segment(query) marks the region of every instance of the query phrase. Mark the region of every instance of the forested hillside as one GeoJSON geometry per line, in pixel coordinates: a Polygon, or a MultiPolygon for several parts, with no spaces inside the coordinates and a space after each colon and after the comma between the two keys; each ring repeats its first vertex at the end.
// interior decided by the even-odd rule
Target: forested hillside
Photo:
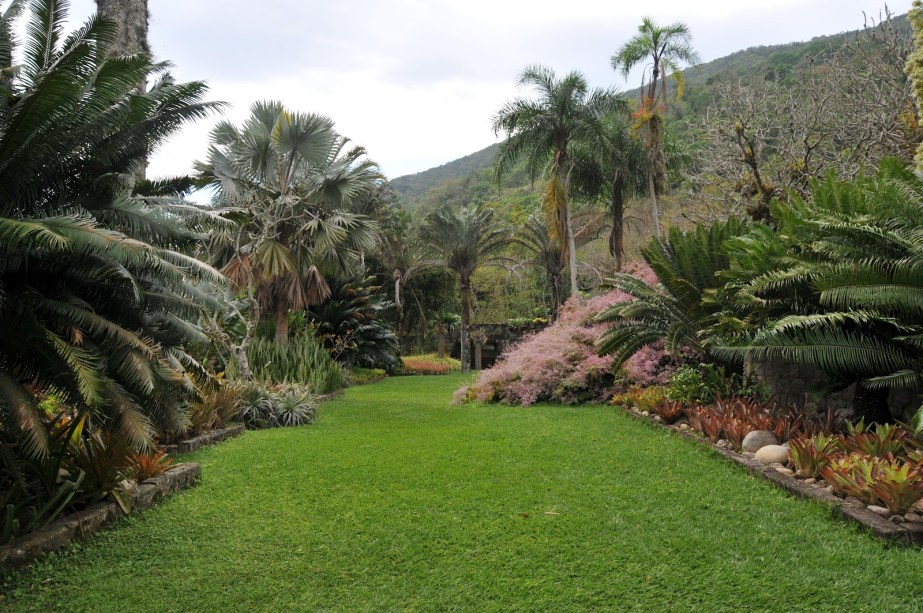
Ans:
{"type": "MultiPolygon", "coordinates": [[[[670,115],[682,121],[672,123],[675,131],[685,133],[703,118],[708,108],[716,102],[715,86],[719,83],[764,81],[794,86],[809,71],[824,64],[845,39],[855,38],[856,31],[834,35],[816,37],[808,41],[769,46],[752,47],[715,60],[699,64],[683,72],[684,95],[681,101],[670,108],[670,115]]],[[[498,145],[494,144],[472,154],[422,172],[393,179],[391,184],[403,206],[410,211],[429,208],[439,202],[463,203],[498,199],[502,196],[514,196],[522,199],[533,190],[528,177],[523,171],[505,177],[503,189],[499,189],[490,168],[498,145]]],[[[891,23],[896,30],[910,32],[906,15],[892,17],[891,23]]],[[[638,89],[625,92],[633,99],[638,99],[638,89]]]]}

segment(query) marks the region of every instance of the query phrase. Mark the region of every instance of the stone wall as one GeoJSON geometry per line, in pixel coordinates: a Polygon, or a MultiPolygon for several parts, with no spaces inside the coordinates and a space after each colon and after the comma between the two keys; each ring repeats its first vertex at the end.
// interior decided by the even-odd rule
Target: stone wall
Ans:
{"type": "MultiPolygon", "coordinates": [[[[747,372],[767,388],[774,399],[781,404],[802,409],[809,406],[823,412],[829,408],[847,415],[852,415],[854,406],[855,384],[839,390],[831,387],[831,378],[820,370],[798,365],[779,362],[755,362],[747,365],[747,372]]],[[[920,390],[892,390],[889,396],[889,408],[895,417],[906,419],[918,409],[923,401],[920,390]]]]}

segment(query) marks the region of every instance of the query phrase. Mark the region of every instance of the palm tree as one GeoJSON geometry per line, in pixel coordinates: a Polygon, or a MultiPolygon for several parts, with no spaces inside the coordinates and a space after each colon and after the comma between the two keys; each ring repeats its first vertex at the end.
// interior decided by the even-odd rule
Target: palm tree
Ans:
{"type": "Polygon", "coordinates": [[[14,2],[0,18],[0,67],[7,93],[0,105],[0,329],[0,425],[19,434],[33,454],[41,456],[49,447],[34,391],[54,389],[69,403],[103,425],[117,439],[136,448],[150,444],[156,429],[175,432],[184,426],[184,404],[193,378],[203,370],[182,347],[204,337],[196,324],[203,306],[211,304],[196,284],[203,281],[220,284],[224,279],[213,269],[183,253],[204,238],[198,230],[207,213],[168,199],[143,198],[124,191],[125,178],[136,169],[140,154],[156,146],[185,123],[206,115],[217,106],[200,101],[206,90],[203,83],[178,84],[145,56],[106,58],[106,50],[115,37],[115,24],[93,17],[82,28],[65,39],[66,3],[59,0],[33,0],[19,70],[13,70],[12,22],[24,4],[14,2]],[[141,92],[136,84],[149,77],[158,77],[148,92],[141,92]]]}
{"type": "Polygon", "coordinates": [[[113,22],[118,26],[118,32],[115,39],[109,49],[109,53],[114,56],[132,55],[140,53],[150,54],[151,50],[148,40],[149,13],[147,0],[96,0],[98,15],[113,22]]]}
{"type": "Polygon", "coordinates": [[[460,332],[462,369],[466,373],[471,370],[467,344],[468,340],[467,331],[473,307],[471,279],[476,270],[481,266],[496,262],[500,253],[510,242],[508,230],[495,219],[494,210],[481,205],[473,205],[459,209],[454,209],[444,206],[435,210],[427,216],[421,229],[421,237],[435,255],[440,256],[446,268],[454,272],[458,277],[461,305],[461,321],[460,332]]]}
{"type": "Polygon", "coordinates": [[[624,258],[625,203],[628,198],[644,192],[647,172],[646,156],[643,148],[637,139],[632,136],[627,116],[621,113],[611,113],[600,121],[600,132],[585,140],[576,150],[574,155],[575,161],[573,180],[575,195],[590,201],[604,200],[607,204],[610,219],[609,248],[610,253],[616,260],[617,271],[622,269],[624,258]]]}
{"type": "Polygon", "coordinates": [[[354,201],[366,197],[382,178],[375,163],[365,158],[365,150],[360,147],[344,150],[349,141],[336,133],[333,122],[324,116],[286,111],[279,102],[257,102],[251,107],[251,116],[240,129],[228,122],[221,122],[212,131],[208,161],[196,163],[200,184],[216,188],[223,203],[243,217],[239,231],[213,235],[212,262],[220,266],[237,288],[251,294],[260,313],[274,311],[277,342],[288,342],[289,312],[324,303],[331,293],[324,276],[331,274],[353,275],[363,260],[364,253],[375,247],[378,225],[368,217],[345,211],[354,201]]]}
{"type": "Polygon", "coordinates": [[[647,126],[649,162],[649,181],[656,236],[660,236],[659,217],[657,197],[666,191],[666,163],[664,153],[664,133],[663,116],[667,110],[667,73],[679,71],[681,64],[696,64],[701,60],[691,44],[691,33],[685,24],[675,23],[665,27],[658,26],[650,17],[644,17],[638,29],[639,33],[622,46],[611,58],[612,67],[626,77],[633,68],[649,59],[650,63],[645,68],[645,80],[650,69],[646,93],[639,111],[647,126]]]}
{"type": "Polygon", "coordinates": [[[520,75],[519,84],[535,89],[538,98],[517,98],[506,103],[493,118],[493,129],[497,135],[502,131],[507,135],[497,151],[496,166],[498,178],[521,159],[526,158],[530,175],[533,180],[547,168],[551,172],[543,197],[543,207],[550,236],[564,246],[570,273],[571,296],[576,298],[580,293],[577,281],[576,250],[569,206],[570,179],[573,166],[572,147],[577,142],[599,132],[598,123],[600,116],[624,103],[622,99],[609,90],[589,88],[585,77],[577,72],[569,73],[559,80],[553,70],[538,65],[529,67],[520,75]]]}

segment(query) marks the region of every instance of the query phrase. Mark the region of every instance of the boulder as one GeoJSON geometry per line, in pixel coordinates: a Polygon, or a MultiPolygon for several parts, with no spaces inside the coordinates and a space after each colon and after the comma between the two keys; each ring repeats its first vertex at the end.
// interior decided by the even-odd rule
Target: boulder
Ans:
{"type": "Polygon", "coordinates": [[[876,505],[871,505],[867,507],[869,511],[883,517],[889,517],[890,513],[887,508],[876,505]]]}
{"type": "Polygon", "coordinates": [[[779,445],[772,444],[761,447],[755,454],[755,459],[763,464],[771,464],[775,463],[784,464],[788,461],[789,450],[779,445]]]}
{"type": "Polygon", "coordinates": [[[766,430],[756,430],[747,434],[742,443],[742,451],[755,453],[765,446],[772,445],[778,445],[778,440],[773,432],[766,430]]]}

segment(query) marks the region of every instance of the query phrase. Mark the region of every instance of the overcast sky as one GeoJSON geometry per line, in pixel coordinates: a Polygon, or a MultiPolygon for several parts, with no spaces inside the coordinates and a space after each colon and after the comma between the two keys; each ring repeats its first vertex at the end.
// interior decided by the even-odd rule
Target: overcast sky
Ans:
{"type": "MultiPolygon", "coordinates": [[[[522,69],[533,62],[548,65],[560,73],[575,69],[584,72],[593,85],[629,88],[639,85],[640,76],[631,75],[627,83],[609,67],[609,57],[633,35],[645,14],[661,24],[683,21],[690,27],[704,62],[753,46],[791,42],[861,28],[864,12],[877,19],[885,4],[869,0],[650,0],[646,2],[610,0],[247,0],[150,0],[152,49],[158,58],[172,61],[179,80],[207,80],[213,99],[231,103],[227,116],[236,123],[245,118],[254,99],[276,99],[293,109],[330,115],[341,133],[365,147],[390,178],[421,171],[479,150],[495,141],[490,119],[506,100],[521,94],[514,83],[522,69]]],[[[152,158],[149,175],[159,176],[189,173],[192,161],[204,157],[211,120],[188,127],[152,158]]],[[[71,0],[71,19],[81,22],[95,10],[94,0],[71,0]]],[[[910,0],[888,4],[894,14],[906,13],[910,0]]]]}

